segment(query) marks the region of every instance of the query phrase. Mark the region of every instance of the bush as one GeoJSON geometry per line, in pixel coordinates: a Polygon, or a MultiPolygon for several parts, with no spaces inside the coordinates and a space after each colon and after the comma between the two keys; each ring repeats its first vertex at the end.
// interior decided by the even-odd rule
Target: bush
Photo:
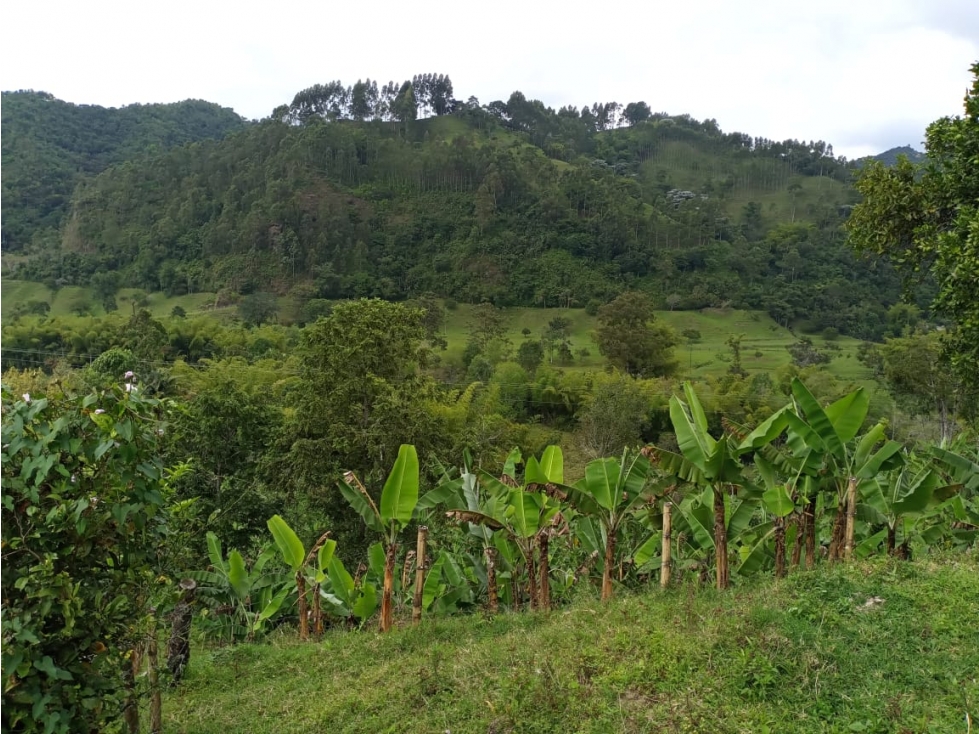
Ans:
{"type": "Polygon", "coordinates": [[[458,303],[455,299],[451,298],[446,298],[444,304],[445,308],[450,311],[455,311],[458,307],[458,303]]]}
{"type": "Polygon", "coordinates": [[[124,662],[146,613],[145,605],[156,578],[165,526],[162,468],[157,449],[160,403],[117,388],[81,398],[28,396],[17,401],[4,389],[2,446],[3,622],[2,676],[4,680],[3,731],[87,732],[103,730],[122,713],[124,662]]]}
{"type": "Polygon", "coordinates": [[[597,316],[602,304],[597,300],[593,299],[589,300],[585,306],[585,312],[590,316],[597,316]]]}

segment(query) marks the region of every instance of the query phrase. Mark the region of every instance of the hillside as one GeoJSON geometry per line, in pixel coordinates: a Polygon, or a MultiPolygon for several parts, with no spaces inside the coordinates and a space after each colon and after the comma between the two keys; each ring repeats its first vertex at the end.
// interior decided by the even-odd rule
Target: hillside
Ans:
{"type": "Polygon", "coordinates": [[[925,154],[908,145],[893,148],[871,157],[872,159],[880,162],[889,167],[896,165],[899,156],[906,156],[911,163],[924,163],[927,159],[925,154]]]}
{"type": "Polygon", "coordinates": [[[2,215],[3,221],[2,240],[4,252],[23,250],[34,237],[46,238],[59,235],[74,186],[84,177],[99,173],[112,165],[199,140],[220,138],[244,126],[244,120],[230,109],[199,100],[188,100],[174,104],[131,105],[119,109],[67,103],[43,92],[18,91],[2,93],[2,215]]]}
{"type": "Polygon", "coordinates": [[[335,103],[338,85],[306,90],[266,120],[230,138],[184,146],[127,163],[83,180],[73,194],[60,242],[33,249],[28,257],[7,261],[7,274],[57,287],[92,284],[97,273],[118,272],[120,285],[177,295],[205,291],[290,293],[300,300],[362,297],[411,298],[427,292],[468,302],[491,301],[501,306],[582,306],[591,301],[605,302],[627,287],[650,291],[663,307],[687,310],[724,306],[765,311],[778,322],[819,330],[829,327],[862,338],[878,338],[886,309],[899,297],[899,283],[889,270],[857,259],[845,245],[841,225],[855,199],[849,165],[822,142],[773,141],[722,131],[714,121],[636,111],[635,105],[551,109],[516,92],[505,102],[419,100],[405,112],[403,94],[356,113],[351,91],[335,103]]]}
{"type": "Polygon", "coordinates": [[[687,586],[665,593],[651,590],[603,605],[589,598],[547,615],[528,614],[424,620],[421,626],[389,633],[330,631],[321,642],[301,644],[288,632],[268,644],[196,649],[186,681],[164,700],[164,731],[191,734],[229,732],[453,732],[731,732],[964,732],[979,716],[979,636],[975,624],[979,601],[976,561],[960,558],[945,563],[880,561],[849,566],[824,567],[777,582],[761,581],[724,593],[687,586]]]}

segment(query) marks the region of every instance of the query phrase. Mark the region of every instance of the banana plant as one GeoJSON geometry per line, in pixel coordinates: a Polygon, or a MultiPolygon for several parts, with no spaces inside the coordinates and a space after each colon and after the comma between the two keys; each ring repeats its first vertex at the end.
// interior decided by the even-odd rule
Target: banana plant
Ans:
{"type": "Polygon", "coordinates": [[[446,514],[450,518],[502,532],[517,548],[524,561],[528,576],[528,592],[531,608],[549,609],[548,547],[545,537],[549,535],[555,521],[560,521],[560,503],[542,489],[557,495],[564,493],[559,489],[563,482],[563,454],[558,446],[548,446],[539,461],[533,456],[526,461],[522,485],[518,483],[514,475],[504,472],[504,482],[481,470],[477,473],[482,487],[488,491],[489,498],[480,510],[449,510],[446,514]],[[539,545],[541,553],[536,554],[539,545]]]}
{"type": "Polygon", "coordinates": [[[376,505],[366,489],[352,472],[347,472],[339,486],[341,492],[350,504],[361,516],[368,528],[382,534],[385,551],[384,577],[382,591],[380,630],[386,632],[393,628],[393,599],[394,577],[397,549],[397,540],[401,530],[412,520],[419,496],[419,464],[415,446],[404,444],[399,447],[398,456],[385,482],[380,499],[380,508],[376,505]]]}
{"type": "MultiPolygon", "coordinates": [[[[718,590],[729,586],[728,543],[730,529],[725,497],[727,488],[752,487],[743,474],[741,457],[770,443],[786,429],[789,411],[785,408],[780,409],[737,444],[735,438],[726,434],[715,440],[709,433],[706,415],[692,386],[686,381],[683,386],[686,402],[673,395],[670,401],[670,415],[681,454],[654,448],[649,451],[654,462],[666,473],[705,488],[713,511],[713,537],[708,544],[699,532],[702,547],[712,546],[715,557],[715,580],[718,590]]],[[[693,514],[695,506],[689,503],[679,509],[692,523],[692,528],[703,528],[704,523],[699,514],[693,514]]]]}
{"type": "MultiPolygon", "coordinates": [[[[792,382],[793,410],[784,414],[787,421],[786,445],[803,473],[818,480],[821,486],[827,486],[835,491],[837,510],[830,547],[830,558],[835,560],[841,557],[844,537],[847,493],[852,479],[867,478],[900,466],[903,460],[900,443],[886,439],[886,422],[879,422],[861,437],[857,435],[865,420],[869,409],[869,396],[863,388],[859,388],[824,408],[797,377],[792,382]]],[[[807,539],[807,549],[814,544],[815,524],[813,516],[807,526],[807,532],[813,536],[807,539]]],[[[816,499],[815,493],[810,499],[810,513],[814,514],[816,499]]]]}
{"type": "Polygon", "coordinates": [[[861,476],[861,481],[858,487],[865,504],[861,509],[864,518],[876,523],[886,525],[885,549],[890,556],[896,553],[898,533],[900,533],[902,553],[906,554],[910,537],[921,532],[917,524],[929,507],[949,499],[962,488],[963,484],[945,484],[939,474],[930,467],[915,467],[909,462],[900,468],[886,474],[861,476]]]}
{"type": "MultiPolygon", "coordinates": [[[[947,481],[961,484],[963,488],[949,503],[952,517],[952,536],[959,545],[970,546],[979,538],[979,463],[968,456],[969,450],[963,443],[962,448],[952,446],[957,450],[941,447],[932,447],[931,451],[937,467],[947,481]]],[[[976,456],[976,450],[972,447],[971,452],[972,456],[976,456]]]]}
{"type": "Polygon", "coordinates": [[[331,613],[349,621],[355,618],[362,624],[376,613],[378,603],[376,587],[364,580],[358,585],[337,556],[330,550],[324,552],[325,545],[318,560],[317,578],[319,582],[319,596],[326,602],[331,613]]]}
{"type": "MultiPolygon", "coordinates": [[[[462,510],[490,515],[495,514],[497,502],[481,486],[478,475],[473,469],[472,457],[468,449],[463,452],[463,464],[456,477],[453,470],[442,468],[442,481],[419,501],[419,508],[427,509],[442,505],[448,510],[462,510]]],[[[497,561],[502,561],[506,567],[505,573],[511,573],[513,569],[508,562],[510,554],[499,556],[494,539],[494,530],[487,525],[471,522],[467,524],[469,534],[479,540],[482,552],[480,558],[474,558],[472,567],[474,576],[485,589],[491,612],[497,609],[500,592],[497,582],[497,561]]],[[[516,466],[522,462],[520,449],[516,448],[509,453],[504,465],[501,483],[516,485],[516,466]]],[[[430,573],[436,570],[434,565],[430,573]]]]}
{"type": "Polygon", "coordinates": [[[617,538],[622,524],[632,510],[643,500],[649,465],[648,460],[638,452],[632,453],[626,447],[620,460],[609,458],[594,460],[587,465],[583,479],[567,488],[569,500],[573,507],[586,516],[597,520],[601,543],[600,551],[604,557],[601,593],[601,600],[606,601],[613,595],[612,570],[615,565],[617,538]]]}
{"type": "Polygon", "coordinates": [[[290,568],[295,580],[298,602],[299,624],[299,636],[304,642],[309,636],[309,614],[307,588],[308,581],[312,581],[314,586],[313,603],[313,617],[315,634],[322,634],[322,618],[319,600],[319,587],[318,574],[322,576],[322,567],[335,550],[336,542],[328,539],[329,532],[323,534],[313,546],[307,555],[305,548],[295,532],[281,516],[275,515],[266,522],[283,561],[290,568]],[[318,558],[319,562],[314,568],[313,559],[318,558]]]}
{"type": "Polygon", "coordinates": [[[466,571],[453,554],[442,550],[426,576],[423,589],[423,608],[438,613],[452,613],[462,606],[469,606],[475,601],[466,571]]]}
{"type": "Polygon", "coordinates": [[[278,613],[289,592],[288,584],[282,583],[281,575],[265,573],[265,567],[275,554],[273,548],[265,548],[249,569],[239,551],[233,548],[224,559],[221,542],[213,532],[208,532],[206,538],[211,569],[204,571],[192,571],[187,575],[200,583],[198,594],[229,613],[215,616],[228,620],[227,629],[231,639],[243,635],[250,639],[263,630],[266,623],[278,613]]]}

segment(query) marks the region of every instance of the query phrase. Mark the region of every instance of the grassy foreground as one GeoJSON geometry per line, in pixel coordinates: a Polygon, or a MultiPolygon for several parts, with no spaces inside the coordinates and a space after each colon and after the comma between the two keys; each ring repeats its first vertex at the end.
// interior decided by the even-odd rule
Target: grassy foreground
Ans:
{"type": "Polygon", "coordinates": [[[429,620],[390,634],[333,632],[317,643],[300,644],[283,632],[266,643],[214,649],[197,648],[185,682],[164,700],[165,731],[190,733],[275,732],[496,732],[848,732],[943,733],[979,730],[979,558],[906,563],[883,560],[801,573],[780,582],[761,580],[723,594],[690,587],[622,596],[606,607],[590,597],[545,616],[526,614],[429,620]]]}

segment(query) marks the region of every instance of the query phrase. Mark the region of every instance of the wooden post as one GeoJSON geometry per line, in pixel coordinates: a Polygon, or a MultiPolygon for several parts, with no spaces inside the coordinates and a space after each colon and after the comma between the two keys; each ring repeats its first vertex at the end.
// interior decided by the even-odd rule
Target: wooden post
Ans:
{"type": "Polygon", "coordinates": [[[172,620],[171,632],[167,648],[167,667],[172,677],[172,685],[178,683],[182,677],[190,659],[190,636],[193,613],[193,603],[197,587],[196,582],[192,579],[184,579],[179,582],[179,587],[182,591],[181,597],[175,607],[171,616],[172,620]]]}
{"type": "Polygon", "coordinates": [[[150,734],[162,734],[162,701],[159,683],[159,670],[157,629],[155,611],[154,609],[149,638],[147,644],[148,681],[150,688],[150,706],[149,710],[150,726],[150,734]]]}
{"type": "Polygon", "coordinates": [[[713,502],[714,514],[714,528],[716,575],[716,588],[720,590],[728,589],[729,579],[727,549],[727,529],[725,523],[725,503],[722,485],[715,485],[714,490],[714,498],[713,502]]]}
{"type": "Polygon", "coordinates": [[[496,614],[498,611],[498,595],[495,565],[495,549],[491,547],[485,547],[484,554],[486,559],[487,579],[487,585],[489,608],[490,614],[496,614]]]}
{"type": "Polygon", "coordinates": [[[855,533],[856,498],[858,481],[857,477],[850,477],[848,487],[846,502],[846,520],[845,533],[844,560],[850,560],[852,557],[855,533]]]}
{"type": "Polygon", "coordinates": [[[127,692],[124,704],[123,715],[129,734],[139,734],[139,707],[136,689],[136,683],[141,660],[138,644],[130,652],[130,659],[124,663],[124,671],[123,676],[127,692]]]}
{"type": "Polygon", "coordinates": [[[540,603],[540,608],[544,611],[550,611],[551,607],[550,599],[549,576],[549,536],[546,529],[539,537],[540,571],[539,591],[540,603]]]}
{"type": "Polygon", "coordinates": [[[660,582],[661,588],[667,588],[670,581],[671,570],[672,534],[672,521],[671,517],[672,507],[672,502],[667,501],[664,505],[662,546],[660,582]]]}
{"type": "Polygon", "coordinates": [[[412,619],[413,624],[417,624],[421,619],[422,613],[424,585],[426,565],[425,561],[426,555],[426,545],[428,530],[427,526],[420,526],[418,529],[415,559],[416,563],[414,596],[413,600],[412,619]]]}

